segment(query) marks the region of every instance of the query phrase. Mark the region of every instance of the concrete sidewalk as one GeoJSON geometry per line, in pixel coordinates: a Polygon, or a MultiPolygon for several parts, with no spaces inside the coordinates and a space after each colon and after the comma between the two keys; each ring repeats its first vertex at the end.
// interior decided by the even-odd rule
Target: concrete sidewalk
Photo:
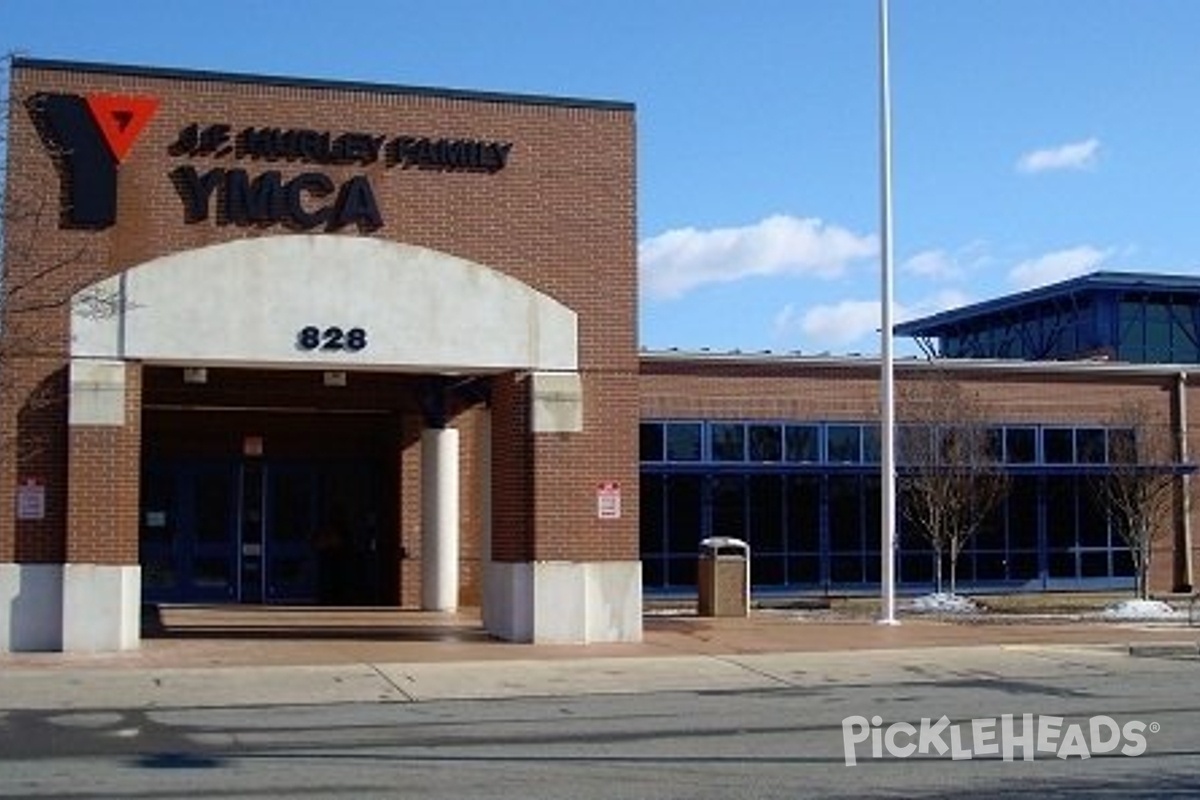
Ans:
{"type": "Polygon", "coordinates": [[[382,609],[330,609],[222,606],[166,609],[150,625],[140,651],[115,654],[14,654],[0,656],[0,710],[237,706],[347,702],[408,702],[421,700],[677,690],[731,690],[793,686],[797,676],[836,682],[856,676],[865,681],[882,669],[914,669],[952,659],[982,669],[1035,652],[1088,653],[1088,658],[1128,657],[1131,646],[1196,654],[1200,629],[1176,623],[1111,623],[1064,617],[994,617],[971,621],[910,616],[897,626],[880,626],[869,619],[817,613],[760,611],[745,619],[699,618],[689,613],[647,615],[642,644],[573,646],[525,645],[495,641],[485,634],[475,613],[433,614],[382,609]]]}

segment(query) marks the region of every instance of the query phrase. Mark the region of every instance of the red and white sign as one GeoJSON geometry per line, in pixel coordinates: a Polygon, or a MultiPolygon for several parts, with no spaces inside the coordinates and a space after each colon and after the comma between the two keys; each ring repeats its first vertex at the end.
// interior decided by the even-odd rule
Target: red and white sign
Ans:
{"type": "Polygon", "coordinates": [[[602,519],[621,519],[621,488],[619,482],[613,482],[602,482],[597,485],[597,518],[602,519]]]}

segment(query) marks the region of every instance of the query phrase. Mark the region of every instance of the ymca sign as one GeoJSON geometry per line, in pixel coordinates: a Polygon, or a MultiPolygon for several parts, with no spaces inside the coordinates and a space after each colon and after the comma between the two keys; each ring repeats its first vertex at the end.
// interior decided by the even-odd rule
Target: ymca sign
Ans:
{"type": "MultiPolygon", "coordinates": [[[[281,224],[293,229],[337,231],[350,226],[367,233],[384,225],[369,175],[332,176],[328,168],[365,168],[381,162],[389,168],[492,174],[506,167],[513,145],[503,141],[274,127],[238,127],[226,122],[208,123],[194,122],[182,127],[166,150],[170,157],[186,162],[170,170],[169,177],[181,201],[184,223],[196,224],[215,218],[217,224],[260,227],[281,224]],[[294,175],[269,167],[296,163],[313,167],[294,175]]],[[[63,227],[103,229],[116,223],[117,170],[157,110],[160,101],[153,97],[38,93],[26,103],[44,141],[58,162],[63,184],[63,227]]]]}

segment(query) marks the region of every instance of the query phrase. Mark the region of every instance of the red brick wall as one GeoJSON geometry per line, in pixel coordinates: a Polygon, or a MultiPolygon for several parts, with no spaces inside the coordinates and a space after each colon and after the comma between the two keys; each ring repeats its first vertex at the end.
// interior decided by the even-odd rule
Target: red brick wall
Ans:
{"type": "MultiPolygon", "coordinates": [[[[29,117],[18,104],[9,120],[10,199],[51,213],[16,220],[7,230],[9,279],[30,284],[24,298],[39,308],[8,327],[26,341],[36,339],[45,359],[12,369],[0,429],[12,437],[35,429],[48,443],[34,462],[27,446],[22,457],[48,482],[49,517],[43,524],[14,526],[12,489],[0,492],[0,559],[60,561],[67,557],[130,559],[136,540],[136,515],[118,517],[126,541],[114,546],[111,525],[86,522],[95,473],[106,468],[137,472],[127,461],[99,463],[88,453],[101,446],[99,433],[80,430],[71,435],[82,456],[71,468],[71,542],[67,541],[66,405],[31,406],[35,388],[48,379],[61,389],[68,350],[68,315],[63,301],[75,290],[156,257],[242,237],[291,233],[283,227],[258,228],[216,224],[216,219],[184,225],[182,202],[167,174],[190,162],[201,172],[217,166],[246,168],[251,174],[277,168],[285,178],[316,169],[338,182],[355,175],[369,175],[385,226],[368,235],[428,247],[490,266],[534,286],[577,312],[587,420],[584,434],[529,437],[523,375],[496,378],[494,469],[498,558],[637,558],[636,443],[637,403],[634,115],[629,105],[530,101],[355,87],[226,82],[198,75],[50,68],[44,64],[18,64],[12,72],[12,95],[19,104],[36,91],[146,95],[160,99],[158,110],[118,170],[118,224],[98,232],[58,228],[59,176],[29,117]],[[182,128],[193,123],[304,129],[467,138],[514,143],[506,168],[491,175],[388,167],[378,163],[365,168],[174,157],[167,152],[182,128]],[[625,517],[601,525],[595,518],[595,485],[613,479],[626,487],[625,517]]],[[[405,603],[419,597],[419,420],[406,418],[399,458],[399,537],[412,558],[399,562],[397,579],[405,603]]],[[[477,543],[482,523],[467,511],[464,597],[477,594],[477,543]]],[[[464,508],[475,508],[470,446],[475,426],[470,414],[456,421],[464,426],[464,508]]],[[[120,476],[107,499],[123,509],[136,508],[136,482],[120,476]]],[[[12,488],[21,474],[7,448],[0,458],[0,480],[12,488]]]]}
{"type": "MultiPolygon", "coordinates": [[[[639,405],[642,418],[700,418],[870,420],[879,414],[880,378],[879,364],[873,361],[780,359],[734,361],[712,358],[651,358],[643,359],[639,405]]],[[[1123,402],[1145,402],[1161,410],[1169,421],[1173,375],[1141,376],[1115,372],[1108,374],[1048,366],[1044,371],[1033,371],[1022,364],[988,369],[956,369],[953,375],[977,394],[985,410],[999,422],[1019,422],[1076,424],[1109,420],[1123,402]]],[[[932,373],[927,368],[896,365],[896,398],[902,397],[905,385],[932,373]]],[[[1200,420],[1200,415],[1189,407],[1189,414],[1200,420]]],[[[897,399],[897,419],[903,411],[897,399]]]]}
{"type": "Polygon", "coordinates": [[[6,490],[0,493],[0,513],[6,523],[0,530],[0,560],[34,563],[63,563],[65,556],[65,538],[67,487],[67,440],[64,420],[68,377],[66,368],[57,359],[37,358],[9,359],[0,376],[4,386],[3,433],[0,439],[0,477],[6,490]],[[15,487],[31,480],[45,487],[45,517],[41,520],[16,520],[15,487]]]}

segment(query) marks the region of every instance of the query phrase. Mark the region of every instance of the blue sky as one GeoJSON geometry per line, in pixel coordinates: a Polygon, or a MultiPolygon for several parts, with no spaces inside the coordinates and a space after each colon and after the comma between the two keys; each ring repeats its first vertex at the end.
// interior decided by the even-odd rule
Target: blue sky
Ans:
{"type": "MultiPolygon", "coordinates": [[[[37,57],[623,100],[637,103],[642,344],[652,348],[878,353],[879,347],[879,195],[877,0],[613,0],[587,3],[568,0],[266,2],[215,0],[185,4],[146,0],[0,0],[0,51],[37,57]]],[[[1100,269],[1200,274],[1200,3],[1195,0],[890,0],[897,321],[1100,269]]]]}

